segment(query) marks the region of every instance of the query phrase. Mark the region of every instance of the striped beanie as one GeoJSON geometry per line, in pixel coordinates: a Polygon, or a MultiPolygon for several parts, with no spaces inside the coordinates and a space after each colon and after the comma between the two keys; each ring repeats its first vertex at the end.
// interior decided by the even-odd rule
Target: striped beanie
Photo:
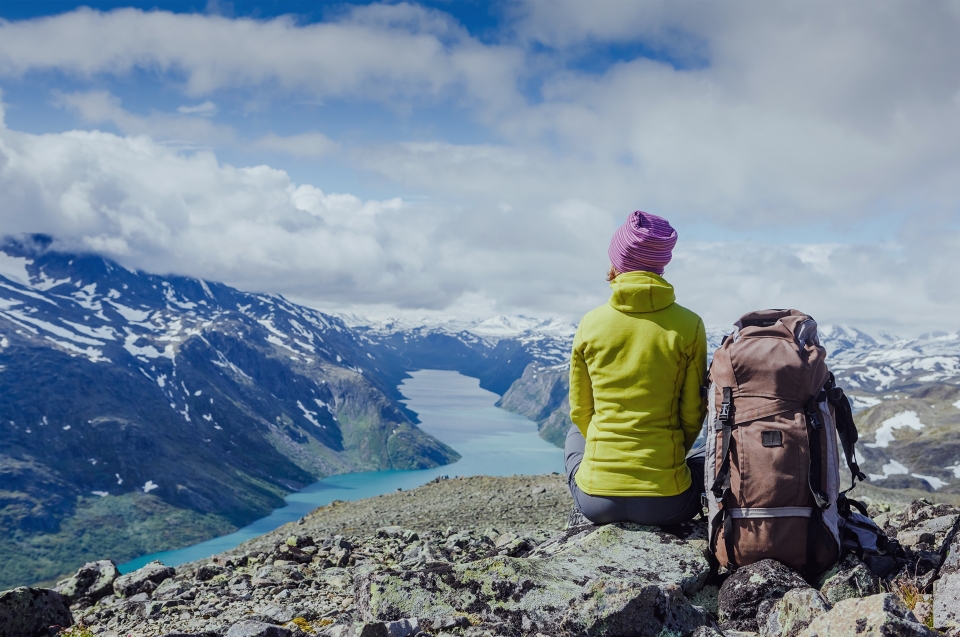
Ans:
{"type": "Polygon", "coordinates": [[[671,260],[673,249],[677,241],[677,233],[667,220],[661,217],[640,211],[634,211],[615,232],[610,243],[608,254],[611,264],[621,273],[633,271],[647,271],[662,275],[665,267],[671,260]]]}

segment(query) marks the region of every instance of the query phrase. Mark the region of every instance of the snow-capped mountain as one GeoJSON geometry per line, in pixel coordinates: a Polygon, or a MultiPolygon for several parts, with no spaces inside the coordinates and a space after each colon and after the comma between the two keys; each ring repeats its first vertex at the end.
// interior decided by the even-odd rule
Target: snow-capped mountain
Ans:
{"type": "MultiPolygon", "coordinates": [[[[88,558],[110,555],[120,559],[185,544],[229,531],[279,506],[283,494],[331,473],[386,468],[413,468],[450,462],[457,454],[416,428],[416,416],[399,401],[398,385],[409,370],[450,369],[480,379],[481,386],[502,395],[500,405],[538,422],[542,436],[560,446],[569,424],[566,396],[568,358],[576,326],[558,320],[506,315],[480,320],[447,319],[370,321],[357,316],[332,315],[292,303],[280,296],[248,293],[218,283],[132,271],[104,258],[51,251],[51,239],[38,236],[0,242],[0,481],[5,498],[0,503],[0,586],[56,576],[88,558]]],[[[820,326],[831,366],[860,411],[864,466],[876,484],[952,490],[960,458],[960,334],[933,334],[911,339],[869,335],[851,326],[820,326]]],[[[707,329],[711,352],[732,328],[707,329]]]]}
{"type": "Polygon", "coordinates": [[[225,285],[182,277],[165,277],[131,271],[98,256],[65,254],[50,250],[48,237],[29,237],[0,244],[0,485],[0,585],[55,577],[67,570],[57,547],[75,542],[76,520],[96,514],[112,515],[109,533],[91,534],[69,554],[72,562],[84,562],[84,551],[121,560],[203,539],[246,524],[283,504],[282,495],[333,473],[363,470],[419,468],[452,462],[458,454],[418,429],[396,395],[397,370],[379,358],[376,345],[335,317],[291,303],[278,296],[245,293],[225,285]],[[137,524],[166,516],[180,522],[144,539],[137,524]]]}

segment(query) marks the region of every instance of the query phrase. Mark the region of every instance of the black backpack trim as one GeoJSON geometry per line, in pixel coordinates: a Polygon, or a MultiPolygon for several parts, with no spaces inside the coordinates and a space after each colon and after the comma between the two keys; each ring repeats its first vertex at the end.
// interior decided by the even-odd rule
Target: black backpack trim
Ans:
{"type": "Polygon", "coordinates": [[[834,374],[830,372],[828,381],[824,387],[825,397],[834,407],[836,419],[836,426],[847,465],[851,473],[852,486],[841,492],[842,496],[853,489],[857,483],[866,481],[866,476],[861,470],[857,462],[855,445],[859,438],[858,431],[854,422],[851,405],[841,388],[836,385],[834,374]]]}

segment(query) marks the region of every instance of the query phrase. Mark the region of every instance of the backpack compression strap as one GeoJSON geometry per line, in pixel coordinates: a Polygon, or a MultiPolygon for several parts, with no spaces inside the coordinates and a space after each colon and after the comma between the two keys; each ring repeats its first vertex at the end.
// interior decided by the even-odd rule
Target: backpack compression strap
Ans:
{"type": "Polygon", "coordinates": [[[817,541],[820,535],[816,530],[822,519],[822,511],[830,507],[830,503],[827,494],[823,492],[822,475],[822,462],[821,433],[823,429],[823,423],[820,417],[818,404],[815,398],[811,398],[804,408],[808,431],[809,451],[810,459],[808,477],[809,486],[817,507],[811,511],[807,533],[806,556],[807,556],[805,569],[809,570],[814,567],[816,555],[817,541]]]}
{"type": "Polygon", "coordinates": [[[835,408],[837,430],[848,467],[851,473],[852,481],[851,487],[843,492],[845,493],[853,489],[858,481],[862,482],[866,481],[866,476],[861,470],[856,460],[855,445],[858,440],[859,435],[853,418],[851,406],[842,389],[836,386],[834,374],[830,373],[828,381],[824,389],[828,400],[835,408]]]}
{"type": "Polygon", "coordinates": [[[721,453],[722,461],[711,489],[712,493],[716,499],[720,508],[711,523],[714,533],[710,546],[714,548],[721,523],[723,528],[728,564],[732,569],[736,565],[733,552],[733,530],[732,518],[727,511],[726,499],[730,492],[730,452],[732,440],[732,428],[733,424],[732,411],[732,387],[723,387],[723,398],[717,420],[722,429],[722,442],[721,453]]]}

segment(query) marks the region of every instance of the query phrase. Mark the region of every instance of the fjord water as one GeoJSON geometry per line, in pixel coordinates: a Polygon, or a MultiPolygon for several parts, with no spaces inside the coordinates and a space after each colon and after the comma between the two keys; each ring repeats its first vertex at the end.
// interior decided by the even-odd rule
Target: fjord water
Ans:
{"type": "Polygon", "coordinates": [[[539,437],[535,423],[521,416],[496,408],[497,394],[479,388],[479,380],[448,371],[423,370],[414,372],[400,386],[404,401],[419,416],[421,429],[454,448],[463,457],[454,464],[425,470],[364,472],[331,476],[288,496],[285,506],[233,533],[181,549],[150,554],[120,565],[119,570],[125,574],[155,559],[172,566],[200,559],[229,549],[303,516],[316,508],[337,500],[355,500],[419,486],[441,475],[532,475],[563,471],[562,451],[539,437]]]}

